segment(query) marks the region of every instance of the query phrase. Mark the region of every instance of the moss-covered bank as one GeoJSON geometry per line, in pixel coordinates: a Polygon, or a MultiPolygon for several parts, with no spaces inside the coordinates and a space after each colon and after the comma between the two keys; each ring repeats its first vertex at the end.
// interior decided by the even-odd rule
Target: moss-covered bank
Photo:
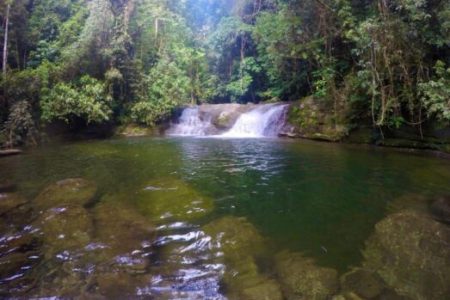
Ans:
{"type": "Polygon", "coordinates": [[[367,120],[363,117],[357,120],[351,120],[345,108],[338,107],[338,113],[334,113],[330,110],[326,100],[322,100],[312,97],[307,97],[298,101],[291,103],[288,113],[287,125],[284,131],[281,135],[296,138],[301,138],[332,142],[339,142],[357,144],[365,144],[401,148],[408,148],[439,151],[447,153],[450,153],[450,129],[449,124],[444,124],[430,120],[421,124],[412,125],[410,124],[402,124],[398,126],[386,127],[373,127],[371,120],[367,120]]]}

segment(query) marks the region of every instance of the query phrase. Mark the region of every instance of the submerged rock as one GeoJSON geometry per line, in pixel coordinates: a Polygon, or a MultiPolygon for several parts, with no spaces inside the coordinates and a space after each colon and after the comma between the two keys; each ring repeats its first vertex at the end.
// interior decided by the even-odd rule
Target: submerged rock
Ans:
{"type": "Polygon", "coordinates": [[[337,271],[333,269],[317,266],[311,258],[306,258],[300,253],[293,253],[287,251],[277,254],[276,257],[275,268],[285,296],[287,300],[306,299],[314,299],[319,300],[324,299],[328,299],[338,291],[339,284],[338,283],[337,271]]]}
{"type": "Polygon", "coordinates": [[[244,218],[227,216],[210,223],[203,227],[203,231],[211,237],[211,244],[213,249],[217,251],[218,256],[223,259],[226,266],[226,272],[223,279],[227,295],[231,299],[283,299],[280,287],[277,281],[260,272],[255,260],[264,250],[264,240],[255,227],[244,218]]]}
{"type": "Polygon", "coordinates": [[[212,222],[203,227],[203,231],[207,234],[212,237],[213,245],[215,248],[222,252],[227,261],[238,261],[243,258],[260,254],[264,249],[264,241],[262,237],[254,226],[244,218],[230,216],[226,216],[212,222]]]}
{"type": "Polygon", "coordinates": [[[95,239],[106,245],[109,250],[115,255],[128,253],[141,248],[144,241],[152,241],[155,237],[155,228],[152,224],[149,219],[143,216],[136,210],[122,203],[115,201],[110,201],[103,199],[94,209],[94,219],[96,227],[95,232],[95,239]]]}
{"type": "Polygon", "coordinates": [[[68,204],[69,205],[85,205],[93,201],[97,191],[97,187],[95,183],[86,180],[81,178],[72,178],[59,181],[46,187],[37,197],[34,201],[34,205],[40,210],[43,210],[68,204]]]}
{"type": "Polygon", "coordinates": [[[139,208],[148,216],[155,220],[160,220],[168,218],[172,218],[178,221],[187,221],[202,217],[211,212],[213,209],[214,204],[212,199],[203,195],[183,181],[175,178],[162,178],[149,182],[138,194],[136,202],[139,208]]]}
{"type": "Polygon", "coordinates": [[[125,205],[106,200],[96,205],[91,212],[80,206],[67,205],[60,208],[51,208],[41,214],[34,225],[40,227],[39,236],[44,241],[45,263],[41,266],[52,270],[48,274],[44,274],[33,296],[40,297],[86,298],[93,299],[97,298],[104,299],[115,298],[119,299],[137,297],[137,288],[143,288],[150,283],[151,278],[148,274],[149,263],[147,246],[154,236],[154,229],[147,219],[134,210],[125,205]]]}
{"type": "Polygon", "coordinates": [[[82,249],[90,242],[93,232],[93,225],[92,220],[88,212],[83,207],[66,205],[62,207],[57,207],[49,209],[42,213],[33,224],[34,227],[40,228],[39,235],[42,240],[43,240],[46,251],[46,257],[49,258],[58,253],[67,250],[77,249],[82,249]]]}
{"type": "Polygon", "coordinates": [[[430,209],[432,214],[435,219],[441,222],[448,224],[450,224],[450,196],[446,196],[448,197],[441,197],[433,202],[431,205],[430,209]]]}
{"type": "Polygon", "coordinates": [[[374,272],[359,268],[357,268],[345,274],[341,278],[341,286],[342,290],[348,293],[353,293],[364,299],[373,299],[378,296],[383,292],[384,288],[384,284],[380,277],[374,272]]]}
{"type": "Polygon", "coordinates": [[[368,240],[364,254],[365,259],[364,266],[371,270],[375,270],[388,286],[392,288],[401,295],[409,296],[413,299],[445,299],[450,293],[450,247],[450,228],[445,225],[434,220],[427,215],[409,211],[404,211],[387,217],[377,224],[373,236],[368,240]]]}
{"type": "Polygon", "coordinates": [[[279,300],[283,299],[280,286],[276,280],[272,279],[265,275],[261,274],[254,260],[251,256],[247,256],[239,261],[235,261],[228,263],[228,269],[223,281],[227,292],[227,296],[232,299],[266,300],[279,300]]]}
{"type": "Polygon", "coordinates": [[[27,200],[19,195],[15,193],[0,193],[0,216],[5,214],[18,207],[27,203],[27,200]]]}

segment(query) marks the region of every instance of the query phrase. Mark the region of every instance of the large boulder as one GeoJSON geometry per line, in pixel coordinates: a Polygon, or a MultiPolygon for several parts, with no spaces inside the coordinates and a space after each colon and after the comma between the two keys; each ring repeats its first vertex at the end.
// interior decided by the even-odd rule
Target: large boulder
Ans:
{"type": "Polygon", "coordinates": [[[413,299],[444,299],[450,295],[450,250],[450,227],[432,219],[429,215],[410,211],[403,211],[389,216],[376,224],[374,233],[368,241],[363,253],[365,258],[364,267],[371,270],[375,270],[385,283],[401,295],[407,296],[413,299]]]}
{"type": "Polygon", "coordinates": [[[300,253],[294,253],[285,251],[276,255],[275,269],[277,273],[283,291],[287,300],[300,300],[313,299],[315,300],[328,299],[337,292],[339,287],[338,280],[337,271],[333,269],[317,266],[313,260],[304,256],[300,253]]]}
{"type": "Polygon", "coordinates": [[[85,205],[94,200],[97,190],[96,184],[81,178],[72,178],[59,181],[46,187],[35,199],[33,204],[35,205],[38,210],[45,210],[54,207],[62,206],[67,204],[70,205],[85,205]]]}
{"type": "Polygon", "coordinates": [[[161,178],[148,182],[146,186],[138,193],[136,199],[137,205],[145,215],[156,221],[169,218],[179,221],[188,221],[202,217],[209,213],[213,210],[214,204],[212,199],[202,194],[180,179],[170,178],[161,178]]]}

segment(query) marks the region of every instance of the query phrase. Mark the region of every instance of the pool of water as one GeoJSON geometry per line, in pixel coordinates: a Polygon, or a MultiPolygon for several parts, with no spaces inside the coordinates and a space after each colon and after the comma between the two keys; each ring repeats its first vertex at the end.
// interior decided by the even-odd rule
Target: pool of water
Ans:
{"type": "MultiPolygon", "coordinates": [[[[15,253],[26,253],[27,261],[16,271],[12,271],[0,278],[0,295],[15,296],[72,296],[73,291],[59,289],[64,283],[53,284],[55,277],[67,277],[66,284],[81,283],[77,290],[93,294],[102,287],[116,297],[126,290],[109,288],[108,282],[133,283],[131,295],[173,298],[204,298],[219,299],[233,294],[233,281],[223,284],[233,268],[239,274],[238,260],[248,262],[247,257],[251,257],[265,281],[279,276],[273,273],[274,256],[281,252],[299,253],[314,260],[316,265],[342,274],[361,263],[364,244],[374,230],[374,225],[389,213],[393,203],[410,195],[432,198],[450,193],[450,161],[427,156],[376,148],[276,139],[154,138],[135,138],[48,145],[19,156],[0,159],[0,181],[9,180],[17,184],[19,194],[30,201],[13,217],[14,228],[7,224],[9,234],[31,235],[39,227],[35,221],[42,212],[36,206],[35,199],[47,185],[69,178],[83,178],[98,185],[98,189],[92,201],[84,205],[88,217],[93,219],[91,238],[78,248],[71,243],[69,251],[46,252],[45,230],[24,247],[9,248],[0,243],[0,259],[15,253]],[[83,252],[95,247],[97,233],[110,225],[120,236],[120,243],[105,239],[102,245],[112,248],[123,242],[139,240],[139,249],[124,250],[149,261],[137,272],[123,271],[124,277],[117,277],[118,269],[107,270],[103,281],[91,279],[98,272],[100,263],[83,252]],[[220,231],[225,239],[229,231],[241,231],[249,234],[248,241],[255,241],[254,245],[223,250],[213,235],[220,231]],[[133,211],[135,218],[152,225],[153,231],[146,236],[139,236],[128,222],[134,215],[121,221],[121,209],[114,211],[113,207],[123,207],[133,211]],[[113,208],[102,208],[113,216],[102,223],[97,215],[103,203],[113,208]],[[82,260],[64,258],[64,253],[72,257],[83,256],[82,260]],[[58,269],[65,269],[64,275],[46,276],[50,273],[61,274],[58,269]],[[74,278],[70,272],[84,274],[74,278]],[[239,259],[234,259],[234,252],[239,252],[239,259]],[[66,261],[75,261],[74,265],[68,265],[66,261]]],[[[119,250],[110,255],[117,261],[119,250]]]]}

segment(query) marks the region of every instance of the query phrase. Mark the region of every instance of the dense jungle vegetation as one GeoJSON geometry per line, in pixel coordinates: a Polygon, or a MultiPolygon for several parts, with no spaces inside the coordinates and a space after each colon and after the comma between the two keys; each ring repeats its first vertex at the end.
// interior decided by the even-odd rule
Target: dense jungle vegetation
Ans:
{"type": "Polygon", "coordinates": [[[48,124],[59,122],[65,124],[138,123],[152,125],[164,120],[174,108],[187,104],[236,102],[293,101],[309,96],[326,108],[330,115],[352,127],[364,124],[382,129],[410,126],[420,130],[423,123],[431,120],[444,126],[450,124],[450,1],[444,0],[171,0],[0,0],[2,59],[2,76],[0,88],[0,120],[3,142],[11,144],[37,143],[39,131],[48,124]]]}

